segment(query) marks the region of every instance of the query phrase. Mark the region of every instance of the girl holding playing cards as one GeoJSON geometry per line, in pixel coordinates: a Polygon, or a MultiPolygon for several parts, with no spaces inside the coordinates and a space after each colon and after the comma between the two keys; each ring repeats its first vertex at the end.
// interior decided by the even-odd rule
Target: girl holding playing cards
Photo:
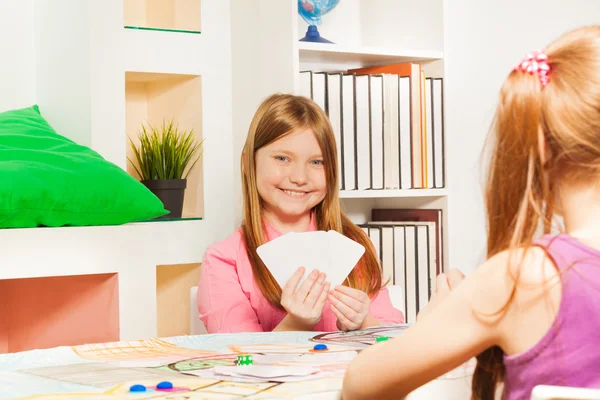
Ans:
{"type": "Polygon", "coordinates": [[[205,253],[201,268],[197,299],[199,314],[208,332],[293,331],[313,331],[355,330],[383,324],[402,323],[404,318],[401,312],[392,307],[389,295],[382,280],[380,265],[373,246],[368,236],[341,211],[339,197],[339,176],[335,138],[329,121],[323,110],[311,100],[303,97],[284,94],[276,94],[267,98],[259,107],[251,123],[241,159],[244,212],[242,226],[225,239],[210,246],[205,253]],[[258,255],[256,249],[263,244],[289,232],[316,231],[334,230],[365,246],[365,252],[343,284],[337,287],[331,287],[325,275],[310,265],[300,265],[282,289],[258,255]],[[298,286],[303,277],[307,278],[298,286]]]}

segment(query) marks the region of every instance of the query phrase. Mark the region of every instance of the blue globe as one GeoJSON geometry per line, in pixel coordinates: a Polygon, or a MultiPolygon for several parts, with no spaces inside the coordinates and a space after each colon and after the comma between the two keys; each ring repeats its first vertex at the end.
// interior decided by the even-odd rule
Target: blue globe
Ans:
{"type": "Polygon", "coordinates": [[[322,20],[321,17],[331,11],[338,5],[340,0],[298,0],[298,11],[302,18],[306,21],[309,26],[305,37],[299,40],[303,41],[327,43],[332,43],[332,42],[321,37],[316,26],[322,24],[322,20]]]}

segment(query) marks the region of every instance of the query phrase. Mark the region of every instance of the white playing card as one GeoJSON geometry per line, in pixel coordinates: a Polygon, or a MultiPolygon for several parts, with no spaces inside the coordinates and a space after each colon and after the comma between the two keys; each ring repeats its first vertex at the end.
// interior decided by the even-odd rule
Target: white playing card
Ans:
{"type": "Polygon", "coordinates": [[[326,273],[326,280],[330,282],[332,288],[343,283],[346,278],[355,266],[365,251],[364,247],[360,244],[335,231],[311,231],[313,232],[289,233],[284,235],[257,248],[257,252],[278,283],[283,288],[296,269],[301,266],[305,267],[306,272],[299,284],[299,286],[313,269],[326,273]]]}
{"type": "Polygon", "coordinates": [[[365,252],[365,247],[355,241],[350,239],[336,231],[330,230],[327,234],[329,238],[329,267],[328,278],[333,288],[338,285],[342,284],[365,252]]]}
{"type": "Polygon", "coordinates": [[[283,289],[285,284],[301,264],[298,258],[299,252],[298,247],[294,240],[296,233],[291,232],[281,236],[257,248],[257,252],[259,256],[265,264],[275,279],[283,289]]]}
{"type": "Polygon", "coordinates": [[[257,378],[262,378],[266,379],[271,378],[278,378],[292,376],[307,376],[319,372],[319,369],[302,366],[281,366],[259,365],[250,365],[246,366],[218,366],[213,369],[216,374],[231,376],[245,376],[257,378]]]}

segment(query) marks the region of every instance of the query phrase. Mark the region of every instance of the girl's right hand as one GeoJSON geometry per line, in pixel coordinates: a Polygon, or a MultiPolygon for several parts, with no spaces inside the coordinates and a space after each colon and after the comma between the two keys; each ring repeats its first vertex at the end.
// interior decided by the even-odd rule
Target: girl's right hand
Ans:
{"type": "Polygon", "coordinates": [[[296,289],[297,286],[305,271],[304,267],[299,267],[296,271],[290,278],[282,290],[281,304],[288,314],[289,325],[293,325],[298,330],[312,330],[316,324],[320,321],[323,308],[329,292],[329,282],[325,282],[326,273],[321,273],[317,270],[313,270],[301,285],[296,289]]]}
{"type": "Polygon", "coordinates": [[[465,276],[459,269],[451,269],[446,273],[442,273],[437,276],[436,281],[436,290],[432,294],[426,306],[421,310],[417,316],[417,321],[426,315],[448,296],[450,292],[456,288],[465,278],[465,276]]]}

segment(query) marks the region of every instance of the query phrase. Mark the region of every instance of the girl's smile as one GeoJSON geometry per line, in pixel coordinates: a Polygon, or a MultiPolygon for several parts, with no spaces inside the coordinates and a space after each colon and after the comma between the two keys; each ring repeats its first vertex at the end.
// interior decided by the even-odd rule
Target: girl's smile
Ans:
{"type": "Polygon", "coordinates": [[[300,191],[294,190],[282,189],[280,188],[281,191],[289,196],[293,198],[302,198],[311,192],[300,191]]]}

